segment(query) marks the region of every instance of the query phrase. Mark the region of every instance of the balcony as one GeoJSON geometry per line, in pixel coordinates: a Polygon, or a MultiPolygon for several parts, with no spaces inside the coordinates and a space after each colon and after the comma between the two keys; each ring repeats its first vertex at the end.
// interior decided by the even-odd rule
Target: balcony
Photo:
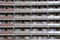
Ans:
{"type": "Polygon", "coordinates": [[[59,27],[60,25],[60,23],[49,23],[48,26],[51,27],[59,27]]]}
{"type": "Polygon", "coordinates": [[[49,16],[44,15],[40,16],[35,15],[31,16],[25,15],[26,16],[21,16],[17,15],[19,16],[14,16],[14,19],[17,20],[49,20],[47,19],[52,20],[56,20],[60,19],[60,16],[49,15],[49,16]]]}
{"type": "Polygon", "coordinates": [[[18,20],[49,20],[47,19],[52,20],[56,20],[60,19],[60,16],[49,15],[49,16],[44,15],[40,16],[32,15],[34,16],[27,16],[29,15],[21,16],[17,15],[19,16],[2,16],[4,15],[0,16],[0,20],[15,20],[13,19],[18,20]]]}
{"type": "Polygon", "coordinates": [[[60,35],[60,31],[48,31],[49,35],[60,35]]]}
{"type": "Polygon", "coordinates": [[[11,1],[9,2],[0,1],[0,5],[14,5],[16,3],[11,1]]]}
{"type": "Polygon", "coordinates": [[[60,31],[31,31],[29,32],[25,31],[22,31],[18,32],[14,32],[15,35],[60,35],[60,31]]]}
{"type": "Polygon", "coordinates": [[[30,30],[27,30],[27,29],[23,31],[22,31],[18,29],[14,31],[14,34],[17,35],[30,35],[30,30]]]}
{"type": "Polygon", "coordinates": [[[35,8],[31,8],[33,9],[27,8],[24,9],[20,8],[21,9],[16,8],[15,11],[17,13],[28,13],[32,12],[30,13],[42,12],[60,12],[60,8],[54,9],[56,8],[48,8],[50,9],[44,8],[39,9],[35,8]]]}
{"type": "Polygon", "coordinates": [[[14,9],[12,8],[5,9],[7,8],[1,8],[0,11],[0,13],[13,13],[14,11],[14,9]]]}
{"type": "Polygon", "coordinates": [[[38,2],[34,1],[21,1],[11,2],[13,1],[8,2],[0,1],[0,5],[59,5],[60,3],[60,1],[46,1],[48,2],[44,1],[40,1],[42,2],[36,1],[38,2]]]}
{"type": "Polygon", "coordinates": [[[15,25],[14,23],[15,27],[31,27],[31,24],[30,23],[26,24],[28,23],[24,24],[26,23],[15,23],[15,25]]]}
{"type": "Polygon", "coordinates": [[[60,18],[60,16],[57,16],[52,15],[48,16],[48,19],[51,20],[59,20],[60,18]]]}
{"type": "Polygon", "coordinates": [[[30,20],[31,18],[31,16],[25,16],[18,15],[14,16],[14,19],[17,20],[30,20]]]}
{"type": "Polygon", "coordinates": [[[32,8],[33,9],[28,8],[22,9],[23,8],[17,9],[19,8],[11,9],[13,8],[9,9],[11,8],[7,9],[0,9],[0,13],[15,13],[13,12],[18,13],[28,13],[32,12],[30,13],[41,12],[60,12],[60,8],[54,9],[56,8],[52,8],[46,9],[48,8],[40,8],[42,9],[32,8]]]}
{"type": "Polygon", "coordinates": [[[8,35],[13,34],[13,30],[10,29],[6,30],[4,29],[0,29],[0,35],[8,35]]]}
{"type": "Polygon", "coordinates": [[[39,1],[41,2],[37,1],[29,1],[31,2],[27,1],[22,2],[24,1],[17,1],[16,0],[15,5],[59,5],[60,3],[60,1],[39,1]]]}
{"type": "Polygon", "coordinates": [[[60,27],[60,23],[15,23],[14,25],[17,27],[60,27]]]}
{"type": "Polygon", "coordinates": [[[42,20],[42,18],[44,20],[45,19],[46,21],[47,17],[48,16],[34,16],[36,15],[30,16],[27,15],[23,16],[15,16],[14,19],[19,20],[36,20],[34,19],[42,20]],[[45,18],[43,18],[43,17],[44,17],[45,18]]]}
{"type": "Polygon", "coordinates": [[[1,29],[3,27],[14,27],[14,24],[0,24],[1,29]]]}
{"type": "Polygon", "coordinates": [[[0,32],[0,35],[60,35],[60,31],[22,31],[16,32],[18,31],[2,31],[4,32],[0,32]]]}
{"type": "Polygon", "coordinates": [[[4,32],[0,32],[0,34],[13,34],[13,32],[5,31],[4,32]]]}
{"type": "Polygon", "coordinates": [[[2,16],[4,15],[0,16],[0,20],[9,20],[13,19],[14,16],[2,16]]]}
{"type": "Polygon", "coordinates": [[[48,33],[48,31],[31,31],[31,33],[29,34],[34,35],[47,35],[48,33]]]}
{"type": "Polygon", "coordinates": [[[50,40],[60,40],[60,39],[47,39],[50,40]]]}

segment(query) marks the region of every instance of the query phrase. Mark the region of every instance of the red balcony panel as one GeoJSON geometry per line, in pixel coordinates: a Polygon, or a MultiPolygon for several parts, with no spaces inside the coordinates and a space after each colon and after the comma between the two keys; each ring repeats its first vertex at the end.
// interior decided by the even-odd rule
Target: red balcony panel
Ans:
{"type": "Polygon", "coordinates": [[[4,32],[0,32],[0,34],[13,34],[13,32],[6,31],[4,32]]]}
{"type": "Polygon", "coordinates": [[[0,24],[0,26],[14,26],[14,24],[0,24]]]}
{"type": "Polygon", "coordinates": [[[15,2],[0,2],[0,4],[15,4],[15,2]]]}
{"type": "Polygon", "coordinates": [[[11,19],[9,18],[14,18],[14,16],[0,16],[0,19],[6,18],[11,19]]]}
{"type": "Polygon", "coordinates": [[[14,11],[14,9],[13,8],[9,8],[7,9],[4,8],[0,9],[0,11],[14,11]]]}

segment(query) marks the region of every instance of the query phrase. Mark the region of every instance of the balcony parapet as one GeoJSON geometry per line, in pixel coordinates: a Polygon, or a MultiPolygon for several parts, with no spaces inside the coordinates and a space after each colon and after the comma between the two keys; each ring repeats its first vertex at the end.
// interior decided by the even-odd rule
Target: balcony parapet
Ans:
{"type": "Polygon", "coordinates": [[[14,5],[16,3],[11,1],[12,2],[8,2],[0,1],[0,5],[14,5]]]}
{"type": "Polygon", "coordinates": [[[14,5],[59,5],[60,3],[60,1],[19,1],[14,3],[16,4],[14,5]]]}
{"type": "Polygon", "coordinates": [[[24,8],[26,9],[19,8],[21,9],[16,8],[15,11],[17,13],[28,13],[32,12],[30,13],[42,12],[60,12],[60,8],[54,9],[56,8],[40,8],[42,9],[32,8],[33,9],[29,8],[24,8]]]}

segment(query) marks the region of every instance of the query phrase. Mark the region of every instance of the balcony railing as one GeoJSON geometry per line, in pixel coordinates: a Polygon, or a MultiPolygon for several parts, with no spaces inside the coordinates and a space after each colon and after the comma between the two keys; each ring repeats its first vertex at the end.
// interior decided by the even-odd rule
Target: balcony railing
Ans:
{"type": "Polygon", "coordinates": [[[34,15],[36,16],[32,15],[34,16],[14,16],[14,19],[19,20],[37,20],[35,19],[40,20],[49,20],[47,19],[52,20],[56,20],[60,19],[60,16],[51,16],[53,15],[47,16],[38,16],[34,15]]]}
{"type": "Polygon", "coordinates": [[[27,8],[24,9],[20,8],[21,9],[16,8],[15,11],[17,13],[21,13],[19,12],[24,13],[28,13],[32,12],[30,13],[41,12],[60,12],[60,8],[54,9],[56,8],[47,8],[49,9],[45,8],[38,9],[36,8],[31,8],[33,9],[27,8]]]}
{"type": "Polygon", "coordinates": [[[4,15],[0,15],[0,20],[13,20],[14,18],[14,16],[10,15],[6,16],[4,15]]]}
{"type": "Polygon", "coordinates": [[[0,9],[0,13],[3,12],[4,14],[4,12],[8,13],[6,12],[10,13],[8,12],[12,13],[16,12],[14,13],[21,13],[19,12],[24,13],[28,13],[32,12],[30,13],[41,12],[60,12],[60,8],[54,9],[56,8],[47,8],[49,9],[45,8],[38,9],[36,8],[31,8],[33,9],[29,8],[24,8],[26,9],[19,8],[21,9],[15,8],[16,9],[13,8],[9,9],[11,8],[7,9],[0,9]]]}
{"type": "Polygon", "coordinates": [[[14,24],[0,24],[0,28],[5,27],[14,27],[14,24]]]}
{"type": "Polygon", "coordinates": [[[0,32],[0,34],[13,34],[13,32],[5,31],[4,32],[0,32]]]}
{"type": "Polygon", "coordinates": [[[0,5],[59,5],[60,3],[60,1],[46,1],[48,2],[44,1],[40,1],[42,2],[36,1],[38,2],[34,1],[21,1],[11,2],[13,1],[7,2],[2,1],[1,0],[0,5]]]}
{"type": "Polygon", "coordinates": [[[8,2],[0,1],[0,5],[14,5],[16,3],[11,1],[12,2],[8,2]]]}
{"type": "Polygon", "coordinates": [[[16,23],[10,24],[6,24],[2,23],[4,24],[0,24],[0,26],[10,26],[21,27],[60,27],[60,23],[16,23]]]}
{"type": "Polygon", "coordinates": [[[21,31],[17,32],[13,31],[9,32],[10,31],[3,31],[5,32],[0,32],[0,35],[4,35],[2,34],[6,35],[10,35],[8,34],[15,35],[60,35],[60,31],[31,31],[29,32],[25,31],[21,31]]]}
{"type": "Polygon", "coordinates": [[[37,20],[35,19],[40,20],[49,20],[47,19],[52,20],[56,20],[60,19],[60,16],[51,16],[53,15],[47,16],[35,16],[37,15],[33,16],[35,15],[31,16],[2,16],[4,15],[0,16],[0,21],[1,19],[5,19],[8,20],[6,19],[11,20],[11,19],[20,20],[37,20]]]}
{"type": "Polygon", "coordinates": [[[59,27],[60,25],[60,23],[28,23],[30,24],[25,23],[21,23],[19,24],[18,22],[17,24],[13,24],[17,27],[49,27],[47,26],[52,27],[59,27]]]}
{"type": "Polygon", "coordinates": [[[2,11],[2,13],[6,12],[7,13],[13,13],[14,12],[14,8],[10,8],[6,9],[7,8],[1,8],[0,10],[0,14],[2,11]]]}
{"type": "Polygon", "coordinates": [[[29,1],[31,2],[27,1],[22,1],[24,2],[20,1],[17,1],[19,2],[15,2],[15,5],[59,5],[60,3],[60,1],[39,1],[41,2],[37,1],[29,1]]]}

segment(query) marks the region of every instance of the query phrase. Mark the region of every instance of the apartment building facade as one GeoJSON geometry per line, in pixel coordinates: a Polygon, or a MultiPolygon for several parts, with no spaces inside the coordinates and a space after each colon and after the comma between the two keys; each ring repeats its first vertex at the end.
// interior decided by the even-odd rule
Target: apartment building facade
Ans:
{"type": "Polygon", "coordinates": [[[60,0],[0,0],[0,40],[60,40],[60,0]]]}

